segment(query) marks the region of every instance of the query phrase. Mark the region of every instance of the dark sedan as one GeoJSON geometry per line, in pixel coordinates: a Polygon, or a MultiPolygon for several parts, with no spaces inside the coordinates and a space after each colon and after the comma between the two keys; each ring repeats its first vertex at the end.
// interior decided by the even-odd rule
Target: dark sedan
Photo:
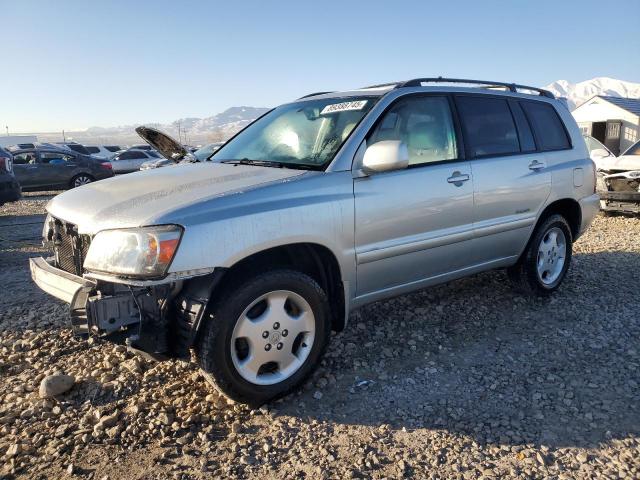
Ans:
{"type": "Polygon", "coordinates": [[[111,164],[103,160],[99,160],[73,151],[41,146],[36,148],[18,149],[12,150],[15,175],[22,187],[22,191],[34,191],[52,189],[64,189],[77,187],[98,180],[114,176],[111,164]]]}
{"type": "Polygon", "coordinates": [[[20,186],[13,173],[12,166],[12,155],[4,149],[0,147],[0,206],[5,203],[18,200],[21,196],[21,191],[20,186]]]}

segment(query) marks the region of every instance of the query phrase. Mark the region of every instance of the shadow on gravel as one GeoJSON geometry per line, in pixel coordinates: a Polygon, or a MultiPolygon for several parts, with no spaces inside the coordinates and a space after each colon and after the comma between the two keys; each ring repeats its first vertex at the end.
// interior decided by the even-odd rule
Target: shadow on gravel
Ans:
{"type": "Polygon", "coordinates": [[[504,445],[541,444],[553,447],[588,446],[640,434],[640,366],[638,350],[640,343],[640,297],[637,293],[640,257],[637,253],[605,252],[576,255],[567,282],[550,299],[532,299],[513,292],[504,272],[490,272],[362,308],[352,316],[347,331],[335,337],[328,351],[325,375],[338,377],[324,388],[324,379],[314,387],[323,393],[321,401],[313,397],[314,389],[304,394],[301,404],[292,397],[276,407],[289,414],[346,424],[374,425],[389,424],[396,428],[441,430],[470,437],[478,442],[504,445]]]}

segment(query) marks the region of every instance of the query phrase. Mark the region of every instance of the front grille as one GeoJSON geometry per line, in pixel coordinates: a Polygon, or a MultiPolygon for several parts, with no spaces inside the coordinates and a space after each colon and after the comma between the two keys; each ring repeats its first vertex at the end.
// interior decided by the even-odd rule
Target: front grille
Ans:
{"type": "Polygon", "coordinates": [[[45,242],[52,247],[56,262],[58,268],[70,273],[80,276],[84,273],[83,264],[91,242],[91,236],[78,234],[76,225],[50,217],[45,236],[45,242]]]}

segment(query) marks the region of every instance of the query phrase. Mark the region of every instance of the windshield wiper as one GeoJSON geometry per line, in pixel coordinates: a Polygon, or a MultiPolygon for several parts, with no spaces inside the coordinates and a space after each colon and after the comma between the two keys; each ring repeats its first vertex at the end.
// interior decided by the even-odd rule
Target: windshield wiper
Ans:
{"type": "Polygon", "coordinates": [[[312,170],[317,169],[312,165],[299,164],[293,163],[283,162],[264,160],[255,160],[244,158],[243,159],[225,160],[220,161],[220,163],[232,164],[237,165],[249,165],[269,167],[276,168],[286,168],[295,169],[312,170]]]}

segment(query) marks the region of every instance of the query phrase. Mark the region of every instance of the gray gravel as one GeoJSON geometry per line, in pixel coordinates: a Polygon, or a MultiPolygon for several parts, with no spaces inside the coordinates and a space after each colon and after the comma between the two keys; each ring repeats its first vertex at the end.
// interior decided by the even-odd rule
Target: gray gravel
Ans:
{"type": "Polygon", "coordinates": [[[39,237],[47,195],[30,195],[20,202],[0,207],[0,281],[3,293],[0,303],[0,475],[22,478],[195,478],[228,477],[251,478],[487,478],[507,476],[521,478],[640,478],[640,218],[598,217],[589,232],[577,242],[571,272],[560,291],[548,300],[526,298],[513,292],[503,272],[491,272],[366,307],[351,315],[348,331],[335,336],[319,371],[301,391],[258,410],[229,403],[208,386],[194,366],[179,362],[149,363],[117,347],[97,341],[90,344],[73,339],[66,325],[66,307],[37,290],[28,277],[27,257],[40,254],[39,237]],[[72,375],[76,382],[68,392],[53,398],[39,398],[40,381],[52,374],[72,375]]]}

